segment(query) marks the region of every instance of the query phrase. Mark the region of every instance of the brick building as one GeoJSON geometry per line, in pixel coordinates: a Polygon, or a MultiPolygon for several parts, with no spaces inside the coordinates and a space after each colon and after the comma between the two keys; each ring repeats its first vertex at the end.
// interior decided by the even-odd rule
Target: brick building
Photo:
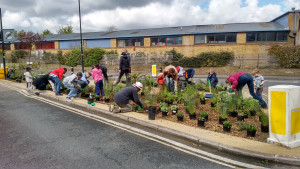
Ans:
{"type": "MultiPolygon", "coordinates": [[[[144,29],[124,30],[108,32],[97,32],[83,33],[84,47],[89,48],[100,47],[109,50],[117,50],[119,55],[125,48],[131,53],[139,52],[150,53],[163,53],[174,48],[179,52],[187,56],[194,56],[202,52],[215,51],[230,51],[234,52],[236,57],[255,58],[259,55],[262,57],[267,57],[267,49],[274,44],[283,44],[300,45],[300,33],[299,16],[300,10],[291,10],[269,22],[249,23],[216,24],[212,25],[203,25],[185,26],[158,28],[144,29]]],[[[44,41],[36,45],[35,49],[55,53],[59,50],[68,51],[80,45],[80,33],[72,33],[70,34],[62,34],[48,35],[44,36],[44,41]]],[[[6,44],[6,49],[10,51],[27,49],[27,47],[19,44],[15,41],[10,44],[6,44]]]]}

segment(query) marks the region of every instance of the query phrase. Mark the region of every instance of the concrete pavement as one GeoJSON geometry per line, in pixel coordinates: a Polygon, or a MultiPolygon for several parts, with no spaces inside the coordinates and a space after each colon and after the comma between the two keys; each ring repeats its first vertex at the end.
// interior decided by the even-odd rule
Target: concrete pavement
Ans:
{"type": "MultiPolygon", "coordinates": [[[[42,97],[50,98],[52,99],[59,100],[59,102],[91,110],[91,111],[108,115],[113,116],[126,121],[130,123],[133,123],[147,127],[152,128],[156,130],[177,136],[194,142],[200,144],[216,148],[224,151],[257,158],[267,160],[277,161],[291,164],[296,165],[300,165],[300,147],[293,149],[288,149],[284,147],[260,142],[228,135],[222,133],[218,133],[197,128],[183,125],[179,123],[165,120],[162,119],[153,121],[149,121],[146,115],[135,113],[134,112],[130,113],[114,114],[108,111],[108,106],[97,103],[95,107],[88,106],[85,100],[76,100],[72,103],[68,103],[64,102],[65,97],[61,96],[57,98],[51,91],[47,91],[41,94],[42,97]]],[[[9,84],[9,86],[15,86],[18,88],[22,88],[22,85],[13,82],[1,80],[0,82],[5,84],[9,84]]]]}

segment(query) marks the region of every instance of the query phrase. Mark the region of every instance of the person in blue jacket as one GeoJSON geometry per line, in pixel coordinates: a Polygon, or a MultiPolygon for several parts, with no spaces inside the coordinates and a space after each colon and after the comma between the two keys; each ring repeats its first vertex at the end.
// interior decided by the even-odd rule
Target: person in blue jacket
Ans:
{"type": "Polygon", "coordinates": [[[207,81],[209,81],[209,84],[210,82],[212,88],[216,88],[216,87],[218,83],[218,79],[216,74],[212,68],[211,68],[209,73],[208,74],[207,81]]]}

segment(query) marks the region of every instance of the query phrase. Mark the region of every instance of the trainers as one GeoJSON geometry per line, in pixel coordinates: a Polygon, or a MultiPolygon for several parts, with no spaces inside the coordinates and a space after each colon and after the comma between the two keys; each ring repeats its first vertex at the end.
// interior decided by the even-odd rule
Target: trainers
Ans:
{"type": "Polygon", "coordinates": [[[113,113],[120,113],[121,112],[121,108],[117,106],[118,107],[114,106],[113,107],[113,113]]]}
{"type": "Polygon", "coordinates": [[[67,102],[71,102],[72,100],[71,99],[67,97],[66,100],[67,102]]]}

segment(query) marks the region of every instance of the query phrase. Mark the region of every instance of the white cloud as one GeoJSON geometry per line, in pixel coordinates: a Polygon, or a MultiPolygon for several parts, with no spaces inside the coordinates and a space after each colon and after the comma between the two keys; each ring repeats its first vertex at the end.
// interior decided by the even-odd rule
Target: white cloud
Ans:
{"type": "MultiPolygon", "coordinates": [[[[85,4],[82,4],[84,10],[82,12],[82,28],[84,32],[91,31],[105,31],[109,26],[114,25],[119,29],[125,29],[146,28],[172,26],[195,25],[227,23],[246,22],[262,22],[269,21],[282,14],[281,6],[277,4],[270,4],[263,6],[258,6],[258,0],[197,0],[199,1],[193,0],[169,0],[169,3],[161,3],[161,1],[156,1],[144,3],[129,7],[118,6],[113,8],[86,10],[85,4]],[[208,2],[208,8],[201,6],[201,2],[208,2]]],[[[30,15],[24,11],[13,11],[6,10],[3,19],[5,28],[10,28],[30,30],[40,32],[45,29],[48,29],[55,33],[60,26],[69,24],[73,26],[75,32],[79,32],[79,26],[78,11],[73,11],[68,10],[63,14],[65,6],[59,6],[55,5],[51,6],[52,3],[44,3],[40,0],[38,0],[33,9],[35,15],[30,15]],[[47,15],[47,14],[57,10],[58,15],[47,15]]],[[[299,0],[285,0],[283,3],[286,7],[295,6],[300,9],[300,4],[299,0]]],[[[77,5],[73,3],[72,6],[77,5]]]]}
{"type": "Polygon", "coordinates": [[[284,0],[284,2],[283,3],[286,8],[285,10],[288,11],[292,9],[290,8],[294,8],[293,7],[299,10],[300,10],[300,1],[298,0],[284,0]]]}

